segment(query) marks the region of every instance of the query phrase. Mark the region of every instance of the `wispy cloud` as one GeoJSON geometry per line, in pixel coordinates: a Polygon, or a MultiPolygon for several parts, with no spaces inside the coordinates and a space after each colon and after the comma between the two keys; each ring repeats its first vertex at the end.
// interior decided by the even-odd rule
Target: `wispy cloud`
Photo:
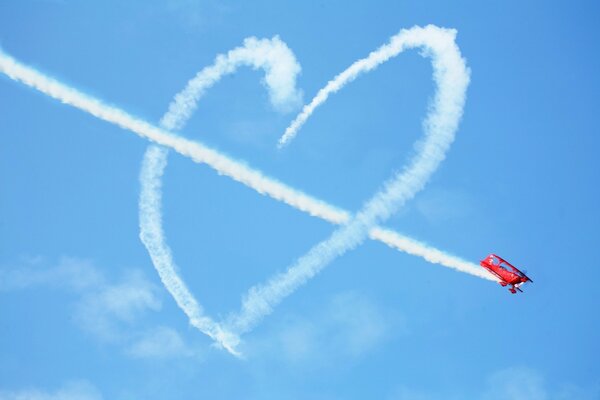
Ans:
{"type": "Polygon", "coordinates": [[[126,270],[121,278],[114,282],[109,281],[104,274],[92,261],[73,257],[64,257],[55,265],[45,262],[0,268],[0,290],[5,291],[23,290],[44,287],[66,290],[78,296],[74,306],[74,319],[79,326],[96,337],[106,340],[116,340],[122,337],[123,327],[133,324],[147,312],[160,310],[161,304],[158,287],[150,282],[140,270],[126,270]]]}
{"type": "Polygon", "coordinates": [[[74,318],[78,325],[88,332],[103,340],[112,341],[120,341],[126,336],[125,332],[148,312],[160,310],[161,304],[157,287],[149,282],[140,271],[128,271],[120,281],[113,283],[106,283],[84,293],[76,305],[74,318]]]}
{"type": "Polygon", "coordinates": [[[149,326],[147,319],[150,313],[160,311],[162,304],[159,287],[152,283],[140,270],[128,269],[118,279],[110,280],[92,261],[73,257],[64,257],[54,265],[39,259],[25,262],[19,266],[4,267],[0,268],[0,292],[46,288],[69,291],[77,297],[72,305],[73,320],[77,326],[99,341],[123,346],[127,354],[137,358],[164,358],[198,356],[198,352],[190,347],[174,329],[162,326],[156,327],[149,326]]]}
{"type": "Polygon", "coordinates": [[[104,283],[104,277],[89,260],[67,257],[62,257],[57,265],[50,266],[39,258],[33,258],[15,266],[7,266],[0,269],[0,291],[7,291],[25,289],[38,286],[43,286],[62,287],[79,292],[100,285],[104,283]]]}
{"type": "Polygon", "coordinates": [[[471,382],[469,391],[459,390],[455,393],[441,393],[426,389],[416,389],[405,386],[398,386],[387,398],[391,400],[422,400],[455,399],[474,398],[484,400],[592,400],[600,398],[600,386],[586,387],[565,382],[558,379],[550,383],[539,370],[525,366],[512,366],[492,373],[485,378],[483,382],[471,382]],[[476,388],[483,385],[483,389],[476,388]]]}
{"type": "Polygon", "coordinates": [[[483,400],[569,400],[573,399],[582,400],[594,400],[600,398],[600,384],[596,383],[592,386],[585,386],[563,381],[562,379],[548,380],[541,371],[527,366],[515,366],[497,371],[490,375],[487,380],[487,388],[480,398],[483,400]]]}
{"type": "Polygon", "coordinates": [[[161,326],[142,333],[128,348],[127,353],[136,358],[154,358],[161,359],[178,358],[182,357],[186,358],[191,357],[199,359],[202,357],[202,354],[198,349],[192,348],[187,344],[178,332],[169,327],[161,326]]]}
{"type": "Polygon", "coordinates": [[[55,391],[32,388],[15,391],[8,391],[0,390],[0,400],[100,400],[103,398],[100,392],[90,383],[86,381],[73,381],[67,383],[55,391]]]}
{"type": "Polygon", "coordinates": [[[549,398],[544,380],[541,373],[533,369],[525,367],[512,367],[494,373],[488,379],[488,388],[481,398],[484,400],[548,400],[549,398]]]}
{"type": "Polygon", "coordinates": [[[295,366],[310,365],[333,366],[339,363],[358,359],[382,347],[392,332],[404,332],[404,320],[396,313],[384,308],[367,297],[354,291],[334,294],[323,307],[309,318],[296,316],[285,316],[276,326],[273,332],[255,342],[250,342],[248,352],[270,353],[275,358],[295,366]]]}

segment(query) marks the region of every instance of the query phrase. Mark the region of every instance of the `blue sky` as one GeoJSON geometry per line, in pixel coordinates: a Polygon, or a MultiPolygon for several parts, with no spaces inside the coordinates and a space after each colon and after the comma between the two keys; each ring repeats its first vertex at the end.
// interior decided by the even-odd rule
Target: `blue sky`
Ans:
{"type": "MultiPolygon", "coordinates": [[[[305,104],[334,76],[384,43],[402,28],[431,24],[458,30],[456,41],[472,73],[464,114],[448,156],[423,190],[385,223],[387,227],[475,263],[492,251],[525,269],[535,282],[515,297],[494,283],[439,266],[370,240],[333,261],[324,271],[285,300],[251,332],[243,336],[244,359],[233,357],[191,326],[161,282],[139,237],[138,207],[140,166],[148,141],[1,76],[0,81],[0,355],[0,399],[233,399],[529,399],[533,400],[600,399],[598,262],[593,253],[599,246],[598,138],[595,127],[600,60],[596,54],[598,6],[589,0],[560,5],[541,1],[493,3],[458,1],[347,2],[335,1],[317,3],[178,1],[121,2],[9,1],[0,3],[0,46],[4,52],[71,86],[157,125],[172,99],[198,71],[251,36],[267,39],[279,34],[303,68],[297,80],[305,104]]],[[[217,83],[200,101],[197,111],[179,134],[208,145],[313,196],[355,212],[411,157],[434,87],[429,60],[410,49],[372,72],[358,78],[318,109],[287,148],[278,151],[275,143],[299,110],[281,114],[271,106],[259,72],[244,67],[217,83]]],[[[164,229],[183,278],[210,315],[221,318],[239,307],[241,293],[287,266],[333,232],[335,227],[257,193],[179,155],[171,154],[164,178],[164,229]]]]}

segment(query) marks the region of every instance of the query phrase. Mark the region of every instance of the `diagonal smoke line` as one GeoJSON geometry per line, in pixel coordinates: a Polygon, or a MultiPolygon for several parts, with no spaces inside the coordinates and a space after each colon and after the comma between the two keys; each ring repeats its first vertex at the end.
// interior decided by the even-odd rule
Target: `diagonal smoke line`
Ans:
{"type": "Polygon", "coordinates": [[[156,127],[141,119],[135,117],[116,107],[105,104],[93,97],[86,95],[18,62],[4,53],[0,52],[0,71],[14,80],[22,83],[64,103],[79,109],[107,122],[114,124],[152,142],[169,148],[197,163],[206,164],[217,172],[245,185],[264,195],[283,202],[297,209],[330,222],[339,224],[349,220],[349,213],[306,194],[265,175],[260,171],[215,150],[197,141],[193,141],[176,135],[169,131],[156,127]]]}
{"type": "MultiPolygon", "coordinates": [[[[104,104],[97,100],[40,73],[22,64],[0,51],[0,71],[11,78],[50,96],[64,103],[89,113],[107,122],[112,123],[160,145],[170,148],[197,163],[206,164],[220,174],[225,175],[264,195],[283,202],[303,212],[337,225],[347,223],[351,214],[347,211],[311,197],[264,175],[259,171],[219,153],[200,143],[175,136],[166,131],[154,127],[141,119],[137,119],[121,110],[104,104]],[[241,174],[236,174],[239,169],[243,170],[241,174]]],[[[481,274],[478,265],[453,256],[403,235],[381,227],[371,229],[370,235],[375,240],[379,240],[398,250],[422,257],[431,262],[489,280],[495,279],[487,274],[481,274]]]]}
{"type": "Polygon", "coordinates": [[[409,254],[420,257],[431,263],[440,265],[484,279],[496,282],[498,279],[476,264],[469,262],[411,238],[400,234],[391,230],[378,227],[374,227],[369,232],[369,237],[374,240],[384,243],[390,247],[409,254]]]}

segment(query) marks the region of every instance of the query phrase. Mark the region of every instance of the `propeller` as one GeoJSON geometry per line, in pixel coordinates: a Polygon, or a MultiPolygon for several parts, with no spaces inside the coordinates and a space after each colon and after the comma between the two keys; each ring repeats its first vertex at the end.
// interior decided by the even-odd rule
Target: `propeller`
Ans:
{"type": "Polygon", "coordinates": [[[526,276],[528,280],[527,282],[533,282],[529,276],[527,274],[527,270],[523,270],[521,271],[524,276],[525,274],[525,278],[526,276]]]}

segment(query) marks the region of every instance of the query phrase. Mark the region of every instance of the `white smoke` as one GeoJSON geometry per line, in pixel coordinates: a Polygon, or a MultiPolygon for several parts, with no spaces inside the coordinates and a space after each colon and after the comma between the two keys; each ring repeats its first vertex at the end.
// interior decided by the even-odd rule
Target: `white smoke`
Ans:
{"type": "MultiPolygon", "coordinates": [[[[432,58],[437,91],[424,125],[425,135],[418,154],[404,171],[396,176],[355,216],[346,211],[309,196],[202,144],[174,135],[167,129],[158,128],[115,107],[103,103],[18,62],[0,51],[0,72],[48,95],[175,151],[199,163],[205,163],[217,171],[255,190],[310,214],[335,224],[344,224],[329,239],[316,246],[285,272],[270,279],[266,284],[251,288],[244,300],[240,314],[232,316],[226,328],[207,317],[178,274],[170,250],[164,241],[160,211],[161,195],[161,179],[166,163],[167,150],[156,146],[148,149],[140,179],[143,184],[140,200],[140,216],[141,236],[165,285],[195,326],[235,354],[235,346],[239,341],[237,334],[247,331],[276,304],[339,255],[358,245],[368,236],[410,254],[418,255],[429,261],[486,279],[494,280],[475,265],[382,227],[377,226],[426,184],[427,179],[440,163],[452,141],[462,113],[468,81],[468,72],[454,41],[455,31],[429,26],[401,31],[387,44],[366,58],[355,63],[326,86],[304,110],[295,121],[301,121],[294,132],[326,98],[362,73],[368,71],[407,48],[420,47],[432,58]]],[[[162,121],[165,127],[180,127],[193,112],[199,97],[223,75],[242,65],[265,69],[265,80],[273,105],[280,108],[291,105],[300,96],[295,87],[295,76],[299,70],[292,62],[283,62],[281,67],[274,66],[287,48],[279,39],[261,40],[251,38],[246,40],[245,45],[217,58],[214,65],[201,71],[174,101],[162,121]],[[271,43],[273,53],[264,53],[271,43]]]]}
{"type": "Polygon", "coordinates": [[[189,81],[185,89],[176,95],[170,105],[168,111],[161,120],[161,126],[169,130],[177,130],[181,129],[196,109],[198,100],[204,95],[206,91],[221,79],[225,75],[233,73],[241,66],[246,66],[256,69],[263,69],[265,73],[263,84],[267,87],[272,105],[280,111],[288,111],[301,103],[302,94],[296,87],[296,77],[300,72],[301,68],[293,53],[276,35],[273,39],[258,39],[254,37],[246,38],[243,46],[234,49],[225,54],[218,55],[212,65],[201,70],[193,79],[189,81]]]}
{"type": "Polygon", "coordinates": [[[469,78],[469,72],[455,42],[455,31],[439,28],[431,25],[424,28],[416,27],[402,31],[391,38],[390,42],[364,59],[357,61],[319,92],[297,119],[297,130],[315,108],[326,100],[329,94],[338,90],[357,77],[359,73],[371,70],[407,48],[422,47],[425,55],[431,57],[437,89],[423,126],[425,134],[418,151],[407,167],[386,183],[381,191],[374,195],[357,214],[325,240],[315,246],[282,273],[276,275],[263,284],[252,287],[243,300],[241,312],[230,317],[229,325],[233,331],[241,334],[251,329],[281,301],[339,256],[361,244],[377,224],[385,220],[424,187],[432,173],[438,168],[451,144],[462,115],[469,78]]]}
{"type": "MultiPolygon", "coordinates": [[[[265,73],[264,83],[269,92],[271,102],[277,109],[284,109],[299,101],[302,94],[295,88],[296,76],[300,71],[300,67],[290,49],[277,37],[260,40],[252,37],[246,39],[243,46],[233,49],[225,55],[217,55],[214,64],[201,70],[172,101],[167,112],[162,118],[160,123],[163,128],[168,130],[181,129],[196,109],[198,101],[206,91],[225,75],[235,72],[239,66],[247,66],[264,69],[265,73]]],[[[162,177],[167,164],[168,149],[151,144],[144,155],[140,176],[141,189],[139,203],[140,236],[165,287],[171,294],[179,306],[197,328],[214,339],[218,338],[221,345],[232,351],[240,341],[236,336],[222,330],[220,326],[202,312],[202,309],[181,278],[164,234],[162,220],[162,177]]]]}

